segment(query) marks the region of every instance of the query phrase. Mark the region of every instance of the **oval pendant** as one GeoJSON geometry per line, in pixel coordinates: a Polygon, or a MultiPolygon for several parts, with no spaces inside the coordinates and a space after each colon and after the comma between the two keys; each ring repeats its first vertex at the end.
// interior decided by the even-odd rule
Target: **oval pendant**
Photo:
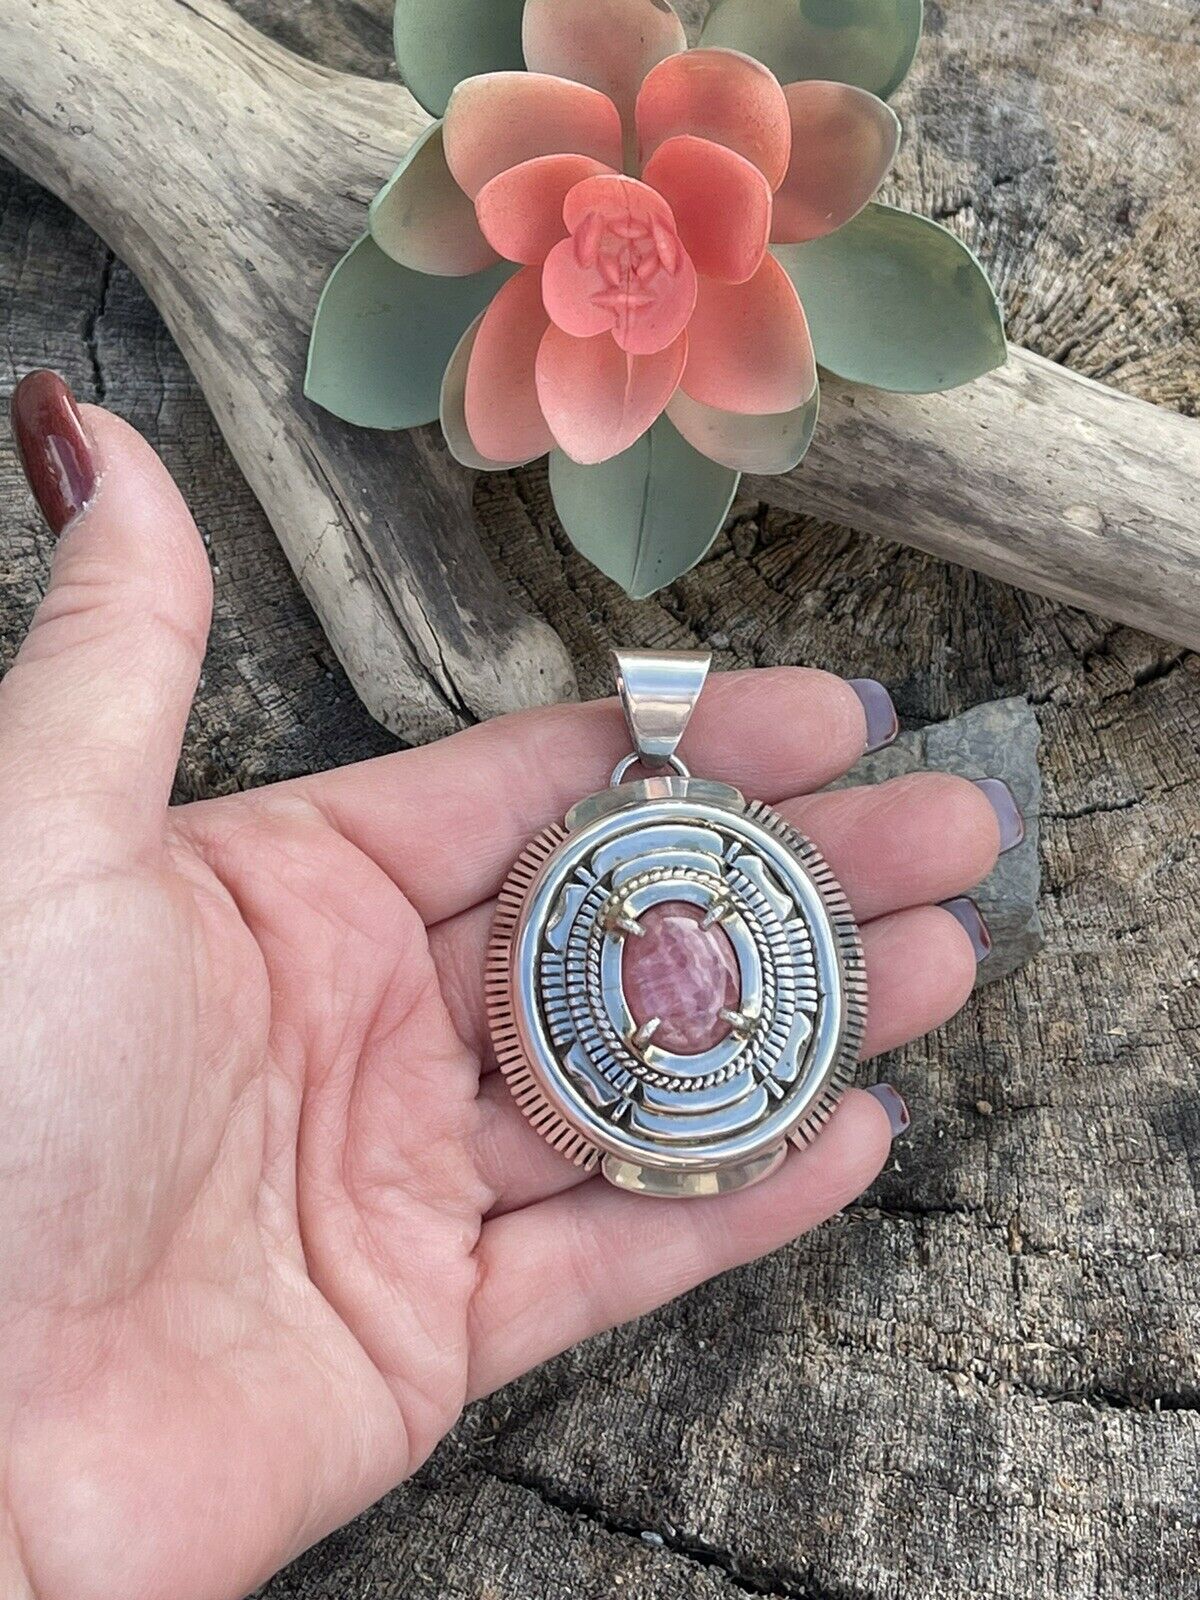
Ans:
{"type": "Polygon", "coordinates": [[[706,1196],[743,1187],[770,1174],[793,1146],[813,1140],[853,1075],[865,1022],[867,985],[858,931],[844,893],[816,848],[774,811],[725,784],[690,776],[675,752],[708,670],[708,657],[699,653],[615,652],[620,693],[635,749],[615,771],[610,787],[577,803],[563,820],[534,838],[516,861],[500,894],[488,961],[488,1009],[494,1049],[517,1102],[534,1127],[569,1159],[624,1188],[658,1196],[706,1196]],[[647,776],[627,778],[636,763],[647,776]]]}

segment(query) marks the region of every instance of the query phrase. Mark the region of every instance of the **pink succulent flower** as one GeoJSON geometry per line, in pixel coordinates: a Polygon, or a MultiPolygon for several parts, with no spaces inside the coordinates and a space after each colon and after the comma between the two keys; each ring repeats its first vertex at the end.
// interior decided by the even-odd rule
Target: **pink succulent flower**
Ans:
{"type": "Polygon", "coordinates": [[[820,407],[815,363],[835,378],[896,393],[932,394],[973,380],[1007,359],[1002,313],[984,270],[959,239],[936,222],[871,200],[897,151],[900,123],[885,102],[904,79],[920,40],[921,0],[710,0],[694,50],[670,0],[395,0],[394,31],[400,78],[435,120],[417,139],[371,203],[366,231],[332,269],[315,314],[304,392],[343,421],[389,431],[439,421],[451,455],[477,471],[515,467],[549,453],[549,489],[563,530],[577,549],[636,598],[652,593],[696,564],[724,524],[742,473],[792,473],[811,445],[820,407]]]}
{"type": "Polygon", "coordinates": [[[463,80],[450,98],[441,132],[445,163],[460,199],[429,208],[430,237],[423,242],[423,270],[456,273],[494,254],[520,266],[471,330],[464,400],[465,429],[482,462],[515,465],[558,447],[578,463],[599,463],[627,449],[664,413],[700,446],[707,410],[747,416],[786,414],[806,404],[817,385],[812,343],[796,289],[767,246],[813,239],[840,227],[865,206],[890,166],[898,140],[896,118],[876,96],[847,84],[809,80],[784,87],[764,65],[731,49],[686,49],[681,26],[670,8],[651,7],[653,26],[619,27],[609,14],[626,0],[527,0],[523,32],[529,72],[497,72],[463,80]]]}

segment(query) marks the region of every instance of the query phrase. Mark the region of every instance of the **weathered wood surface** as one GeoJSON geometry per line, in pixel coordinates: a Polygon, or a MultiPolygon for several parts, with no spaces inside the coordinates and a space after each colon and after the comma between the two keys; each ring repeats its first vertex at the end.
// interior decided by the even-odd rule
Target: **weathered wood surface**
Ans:
{"type": "MultiPolygon", "coordinates": [[[[805,660],[888,680],[909,723],[940,720],[999,694],[1026,694],[1042,722],[1046,950],[1034,965],[981,993],[942,1035],[879,1064],[911,1100],[915,1131],[866,1201],[816,1236],[635,1326],[589,1345],[474,1410],[422,1476],[276,1579],[269,1600],[733,1600],[750,1593],[804,1600],[1193,1600],[1200,1561],[1200,1280],[1197,1261],[1200,1014],[1200,664],[1194,656],[890,544],[780,512],[746,511],[703,567],[652,602],[633,608],[570,552],[554,524],[542,473],[479,482],[475,502],[485,546],[521,604],[561,632],[586,693],[603,688],[607,644],[713,644],[721,665],[805,660]]],[[[902,107],[911,132],[901,186],[906,203],[943,212],[997,267],[1019,340],[1131,392],[1193,414],[1200,408],[1196,87],[1200,25],[1184,3],[953,0],[931,8],[933,29],[902,107]]],[[[206,794],[370,753],[391,743],[355,701],[187,370],[141,291],[93,235],[29,182],[5,171],[0,208],[0,299],[5,375],[45,361],[134,420],[164,452],[211,539],[219,595],[213,646],[181,768],[180,794],[206,794]]],[[[254,20],[335,65],[386,71],[386,1],[253,0],[254,20]]],[[[40,589],[48,552],[7,449],[0,451],[0,633],[5,661],[40,589]]]]}
{"type": "Polygon", "coordinates": [[[470,479],[455,467],[432,428],[394,435],[350,427],[304,399],[301,388],[316,292],[333,262],[364,228],[364,202],[428,118],[399,87],[354,79],[302,61],[259,35],[218,0],[113,0],[100,6],[91,0],[8,0],[0,10],[0,149],[66,199],[138,273],[177,339],[341,659],[373,715],[411,739],[425,738],[518,704],[554,701],[575,690],[568,659],[552,628],[520,611],[500,586],[470,527],[470,479]]]}
{"type": "MultiPolygon", "coordinates": [[[[373,713],[404,737],[424,737],[516,704],[555,698],[570,686],[570,666],[554,633],[515,607],[483,557],[466,511],[468,486],[431,431],[396,436],[349,428],[303,400],[298,383],[315,294],[330,265],[362,226],[363,203],[427,119],[400,87],[311,65],[257,34],[219,0],[10,1],[0,13],[0,150],[74,206],[140,276],[177,339],[356,687],[373,713]]],[[[817,445],[797,473],[747,484],[768,501],[881,534],[1195,647],[1200,644],[1200,425],[1016,347],[1006,368],[949,395],[914,398],[827,384],[817,445]]],[[[930,147],[910,139],[896,180],[939,184],[935,215],[964,219],[968,202],[939,188],[949,173],[916,171],[930,147]]],[[[996,173],[992,192],[1017,187],[1028,171],[996,173]]],[[[975,68],[968,50],[952,64],[962,73],[975,68]]],[[[997,110],[986,91],[971,115],[997,110]]],[[[972,125],[960,118],[950,132],[961,141],[972,125]]],[[[985,254],[1006,263],[985,236],[985,254]]]]}

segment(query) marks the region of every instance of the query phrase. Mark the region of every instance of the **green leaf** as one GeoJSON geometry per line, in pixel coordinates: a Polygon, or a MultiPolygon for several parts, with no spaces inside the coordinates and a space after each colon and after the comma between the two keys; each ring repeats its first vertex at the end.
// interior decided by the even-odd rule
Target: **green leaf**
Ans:
{"type": "Polygon", "coordinates": [[[393,29],[396,60],[402,81],[420,104],[434,116],[441,116],[456,85],[465,78],[494,71],[523,70],[522,31],[523,0],[396,0],[393,29]]]}
{"type": "Polygon", "coordinates": [[[704,24],[700,45],[737,49],[762,61],[784,84],[806,79],[827,79],[855,85],[886,99],[896,90],[908,72],[921,35],[923,0],[717,0],[704,24]]]}
{"type": "Polygon", "coordinates": [[[465,278],[434,277],[413,271],[391,260],[369,236],[363,236],[335,266],[320,297],[311,337],[304,391],[307,397],[348,422],[382,429],[402,429],[430,422],[438,416],[441,378],[462,334],[515,269],[509,262],[465,278]]]}
{"type": "Polygon", "coordinates": [[[435,122],[417,138],[400,164],[374,198],[368,211],[368,227],[373,240],[394,260],[419,272],[450,276],[468,276],[496,263],[499,257],[481,233],[473,203],[453,179],[445,159],[442,122],[435,122]]]}
{"type": "Polygon", "coordinates": [[[873,202],[859,216],[831,235],[802,244],[771,247],[797,288],[808,318],[818,365],[843,378],[896,392],[927,393],[957,387],[1004,363],[1008,355],[1001,312],[986,274],[972,253],[949,232],[929,219],[873,202]]]}
{"type": "Polygon", "coordinates": [[[702,558],[724,524],[741,475],[700,455],[663,416],[628,450],[601,465],[579,465],[557,450],[550,455],[550,487],[559,518],[575,548],[634,599],[645,598],[682,575],[702,558]]]}
{"type": "Polygon", "coordinates": [[[819,388],[815,388],[806,404],[790,412],[767,415],[734,414],[709,407],[678,391],[667,408],[668,415],[682,436],[707,458],[739,472],[773,476],[792,470],[805,456],[813,438],[819,414],[819,388]]]}

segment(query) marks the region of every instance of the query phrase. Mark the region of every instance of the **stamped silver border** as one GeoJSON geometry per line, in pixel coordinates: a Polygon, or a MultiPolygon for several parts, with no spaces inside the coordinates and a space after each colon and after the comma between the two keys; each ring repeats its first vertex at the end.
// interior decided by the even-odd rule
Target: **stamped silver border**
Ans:
{"type": "MultiPolygon", "coordinates": [[[[866,1017],[866,978],[859,935],[844,893],[817,849],[768,806],[746,802],[736,790],[703,780],[666,776],[617,786],[582,801],[562,824],[546,829],[520,854],[501,892],[488,957],[486,984],[489,1021],[498,1062],[520,1107],[535,1128],[563,1155],[589,1171],[602,1161],[606,1177],[623,1186],[658,1194],[714,1193],[755,1181],[777,1166],[788,1141],[797,1146],[810,1142],[824,1126],[855,1071],[866,1017]],[[819,985],[811,1015],[813,1036],[805,1051],[801,1070],[767,1115],[725,1140],[709,1138],[694,1148],[678,1138],[662,1145],[634,1135],[588,1105],[573,1080],[547,1019],[541,976],[550,916],[576,866],[607,841],[635,828],[703,829],[705,824],[744,841],[748,859],[759,858],[789,887],[809,932],[819,985]]],[[[680,1088],[687,1073],[704,1078],[753,1047],[743,1038],[716,1048],[714,1059],[670,1057],[649,1047],[630,1060],[608,1041],[614,1066],[680,1088]]],[[[738,963],[747,959],[744,929],[738,963]]]]}

